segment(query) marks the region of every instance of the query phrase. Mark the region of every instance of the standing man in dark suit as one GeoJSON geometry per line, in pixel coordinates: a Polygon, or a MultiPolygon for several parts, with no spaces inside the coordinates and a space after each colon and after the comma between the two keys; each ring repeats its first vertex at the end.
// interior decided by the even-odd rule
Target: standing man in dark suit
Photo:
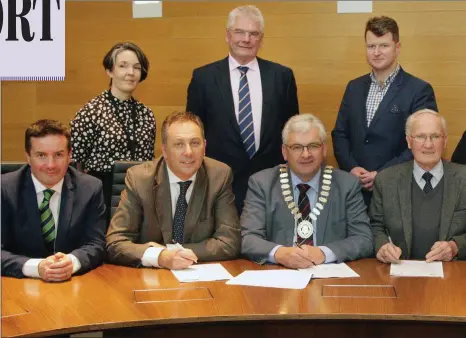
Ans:
{"type": "Polygon", "coordinates": [[[404,126],[409,115],[422,108],[437,109],[433,88],[430,84],[405,72],[397,62],[397,58],[400,52],[399,30],[396,21],[391,18],[383,16],[369,19],[366,24],[365,35],[367,61],[372,68],[372,72],[349,82],[342,101],[334,129],[332,133],[334,153],[340,168],[353,174],[359,179],[363,189],[363,193],[367,206],[370,201],[373,184],[377,172],[393,165],[411,160],[413,155],[408,148],[404,133],[404,126]]]}
{"type": "Polygon", "coordinates": [[[232,168],[234,177],[233,188],[237,210],[241,213],[247,189],[248,178],[252,174],[261,170],[275,166],[282,162],[280,131],[288,119],[299,112],[296,83],[291,69],[276,63],[258,58],[257,54],[262,44],[264,31],[264,19],[259,9],[254,6],[239,6],[229,13],[226,31],[226,41],[229,45],[230,53],[228,57],[194,70],[191,82],[188,89],[187,109],[200,117],[205,127],[207,144],[206,155],[227,164],[232,168]]]}
{"type": "Polygon", "coordinates": [[[466,132],[465,130],[461,139],[457,145],[454,152],[453,153],[451,159],[452,162],[462,164],[466,164],[466,132]]]}
{"type": "Polygon", "coordinates": [[[454,259],[466,260],[466,167],[441,159],[447,144],[447,133],[445,119],[435,111],[424,109],[409,116],[406,126],[406,139],[415,159],[395,166],[380,173],[375,180],[374,191],[370,211],[371,224],[375,242],[377,259],[385,263],[395,263],[402,259],[417,259],[430,261],[450,261],[454,259]]]}
{"type": "Polygon", "coordinates": [[[57,121],[49,120],[39,120],[28,128],[25,135],[25,146],[28,165],[16,171],[2,175],[1,199],[2,207],[1,232],[1,276],[19,277],[37,277],[49,282],[58,282],[67,280],[75,273],[81,274],[95,268],[102,263],[105,245],[105,209],[101,182],[93,177],[79,172],[68,165],[71,159],[71,149],[70,134],[66,126],[57,121]]]}

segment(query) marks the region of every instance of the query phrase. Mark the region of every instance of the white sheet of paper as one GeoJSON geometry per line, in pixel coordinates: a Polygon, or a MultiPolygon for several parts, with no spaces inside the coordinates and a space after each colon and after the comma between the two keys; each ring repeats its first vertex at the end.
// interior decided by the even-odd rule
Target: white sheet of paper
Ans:
{"type": "Polygon", "coordinates": [[[304,289],[311,279],[312,275],[310,272],[304,271],[281,269],[283,270],[247,270],[225,283],[229,285],[240,285],[251,286],[266,287],[292,289],[304,289]]]}
{"type": "Polygon", "coordinates": [[[190,266],[188,268],[180,270],[171,270],[177,279],[181,282],[188,282],[211,281],[224,280],[234,278],[220,263],[215,263],[213,264],[198,264],[190,266]]]}
{"type": "Polygon", "coordinates": [[[443,264],[439,261],[427,263],[426,261],[417,261],[401,260],[399,264],[391,264],[390,273],[391,276],[416,277],[444,277],[443,270],[443,264]]]}
{"type": "Polygon", "coordinates": [[[337,13],[371,13],[373,10],[373,1],[363,0],[365,1],[350,1],[344,0],[346,1],[337,1],[337,13]]]}
{"type": "Polygon", "coordinates": [[[333,263],[328,264],[323,264],[312,267],[305,269],[298,269],[301,271],[308,271],[312,273],[313,278],[342,278],[357,277],[361,277],[357,273],[344,263],[338,263],[340,264],[333,263]]]}

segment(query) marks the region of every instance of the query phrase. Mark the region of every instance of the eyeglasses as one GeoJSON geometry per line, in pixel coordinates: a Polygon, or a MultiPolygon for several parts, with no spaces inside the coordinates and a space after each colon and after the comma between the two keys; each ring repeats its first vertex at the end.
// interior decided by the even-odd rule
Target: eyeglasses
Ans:
{"type": "Polygon", "coordinates": [[[258,40],[261,37],[262,33],[258,31],[247,31],[240,29],[229,29],[231,33],[237,37],[246,37],[248,34],[250,38],[254,40],[258,40]]]}
{"type": "Polygon", "coordinates": [[[417,142],[423,144],[428,140],[429,138],[432,143],[436,143],[437,142],[444,137],[444,135],[434,134],[427,136],[429,135],[419,134],[421,135],[410,136],[417,142]]]}
{"type": "Polygon", "coordinates": [[[288,148],[294,153],[297,155],[301,155],[306,148],[308,152],[309,152],[320,149],[322,147],[323,143],[314,142],[307,145],[296,144],[290,145],[284,145],[288,148]]]}

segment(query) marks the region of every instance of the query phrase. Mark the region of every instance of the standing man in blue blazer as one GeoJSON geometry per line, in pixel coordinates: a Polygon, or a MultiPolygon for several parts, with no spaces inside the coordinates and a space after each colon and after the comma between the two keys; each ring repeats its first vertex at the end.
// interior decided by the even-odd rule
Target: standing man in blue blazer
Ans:
{"type": "Polygon", "coordinates": [[[367,206],[370,201],[375,177],[379,171],[396,164],[408,161],[413,158],[406,141],[404,126],[409,115],[423,108],[438,110],[433,89],[430,84],[404,71],[397,61],[401,46],[399,38],[399,29],[395,19],[383,16],[370,18],[366,24],[365,32],[366,52],[367,61],[372,68],[370,73],[349,82],[346,88],[332,135],[335,156],[340,168],[353,174],[359,179],[363,189],[363,195],[367,206]]]}
{"type": "Polygon", "coordinates": [[[101,183],[98,179],[69,167],[71,156],[70,134],[66,126],[55,120],[39,120],[27,129],[25,135],[25,148],[28,165],[8,174],[2,175],[1,198],[2,217],[1,222],[1,275],[20,278],[27,277],[36,277],[48,282],[59,282],[67,280],[75,273],[81,274],[95,268],[102,263],[105,245],[105,207],[101,183]]]}
{"type": "Polygon", "coordinates": [[[205,128],[206,148],[206,155],[230,166],[233,172],[233,189],[237,210],[241,214],[248,185],[248,180],[251,175],[264,169],[272,167],[284,162],[281,151],[281,131],[288,119],[299,112],[296,83],[293,71],[288,67],[256,57],[263,42],[264,30],[264,19],[259,9],[254,6],[240,6],[230,12],[226,28],[226,41],[229,46],[229,56],[223,59],[194,70],[187,94],[187,109],[200,117],[205,128]]]}

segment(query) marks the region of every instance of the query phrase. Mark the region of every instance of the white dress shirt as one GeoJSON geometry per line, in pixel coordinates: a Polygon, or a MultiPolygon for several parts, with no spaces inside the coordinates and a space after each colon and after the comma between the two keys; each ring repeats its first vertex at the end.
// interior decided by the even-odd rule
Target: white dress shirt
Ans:
{"type": "MultiPolygon", "coordinates": [[[[433,188],[435,188],[442,178],[444,173],[443,163],[441,159],[438,164],[433,168],[429,171],[433,176],[431,179],[431,184],[433,188]]],[[[415,180],[419,187],[423,190],[425,185],[427,182],[422,177],[426,170],[422,169],[416,161],[414,159],[413,171],[413,175],[415,180]]]]}
{"type": "MultiPolygon", "coordinates": [[[[50,200],[49,204],[55,224],[55,234],[57,237],[57,234],[59,219],[60,204],[64,179],[61,179],[58,183],[51,188],[51,189],[55,191],[50,200]]],[[[40,263],[43,259],[29,259],[23,266],[22,271],[25,276],[30,277],[36,278],[40,278],[38,267],[40,263]]],[[[40,206],[44,198],[44,192],[47,188],[32,174],[31,174],[36,193],[38,208],[40,206]]],[[[72,254],[66,255],[70,258],[73,264],[73,274],[80,269],[81,265],[78,259],[72,254]]]]}
{"type": "MultiPolygon", "coordinates": [[[[171,201],[172,211],[172,218],[174,217],[176,209],[176,205],[180,192],[180,187],[179,182],[184,182],[173,173],[167,165],[167,170],[168,174],[170,190],[171,201]]],[[[159,256],[162,251],[167,248],[164,246],[159,246],[155,247],[150,247],[145,251],[141,260],[142,265],[146,267],[160,267],[158,263],[159,256]]],[[[186,193],[186,200],[189,205],[197,173],[197,171],[192,177],[187,179],[192,181],[186,193]]]]}
{"type": "Polygon", "coordinates": [[[262,114],[262,103],[263,101],[261,75],[257,58],[255,58],[247,64],[243,65],[240,64],[229,54],[229,60],[230,78],[234,104],[236,117],[236,118],[239,123],[239,88],[241,73],[238,68],[240,66],[244,66],[249,68],[246,74],[249,88],[253,120],[256,151],[259,149],[260,143],[260,137],[262,114]]]}

